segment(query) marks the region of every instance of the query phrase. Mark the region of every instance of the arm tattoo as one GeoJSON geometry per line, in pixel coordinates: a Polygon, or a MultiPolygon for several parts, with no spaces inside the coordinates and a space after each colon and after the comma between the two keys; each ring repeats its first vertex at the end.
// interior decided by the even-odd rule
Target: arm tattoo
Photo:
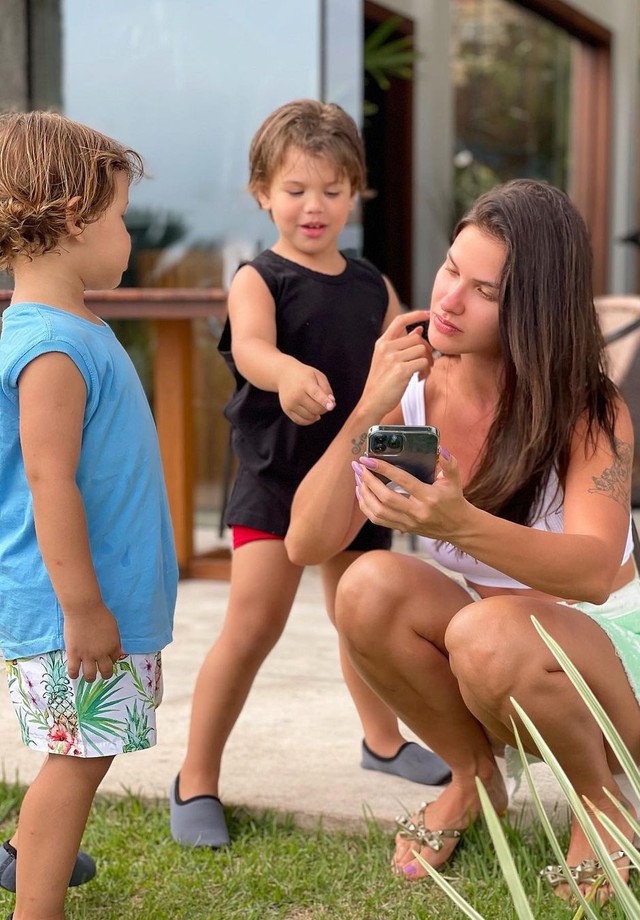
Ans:
{"type": "Polygon", "coordinates": [[[611,466],[604,469],[599,477],[591,477],[595,486],[587,491],[591,493],[600,493],[609,497],[618,502],[627,510],[630,505],[630,474],[632,459],[632,446],[628,443],[615,439],[616,455],[611,466]]]}
{"type": "Polygon", "coordinates": [[[352,448],[351,453],[357,456],[362,456],[367,437],[366,433],[362,433],[359,438],[355,438],[351,440],[352,448]]]}

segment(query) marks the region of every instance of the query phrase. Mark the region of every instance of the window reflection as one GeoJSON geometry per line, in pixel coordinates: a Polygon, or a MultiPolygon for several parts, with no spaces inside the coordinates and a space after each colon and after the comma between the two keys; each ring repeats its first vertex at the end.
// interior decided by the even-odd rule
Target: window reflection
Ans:
{"type": "Polygon", "coordinates": [[[510,0],[455,0],[453,21],[452,64],[455,93],[456,145],[454,160],[456,217],[461,215],[478,195],[499,182],[518,177],[532,177],[546,180],[566,189],[570,179],[570,93],[572,57],[577,43],[567,32],[510,0]]]}

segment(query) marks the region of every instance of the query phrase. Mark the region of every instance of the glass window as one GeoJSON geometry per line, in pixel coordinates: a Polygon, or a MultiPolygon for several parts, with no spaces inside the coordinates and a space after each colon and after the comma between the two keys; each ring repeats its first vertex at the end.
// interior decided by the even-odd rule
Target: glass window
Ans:
{"type": "Polygon", "coordinates": [[[570,178],[570,97],[572,56],[578,43],[564,30],[509,0],[456,0],[454,6],[452,60],[455,95],[456,143],[454,162],[455,171],[456,217],[460,215],[479,194],[499,182],[518,177],[529,177],[547,180],[566,189],[570,178]]]}

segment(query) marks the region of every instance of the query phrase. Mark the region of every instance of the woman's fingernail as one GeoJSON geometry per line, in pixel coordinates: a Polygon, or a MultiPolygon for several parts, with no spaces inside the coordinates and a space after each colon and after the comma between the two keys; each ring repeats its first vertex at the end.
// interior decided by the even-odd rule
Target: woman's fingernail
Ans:
{"type": "Polygon", "coordinates": [[[409,865],[405,866],[403,870],[406,875],[414,875],[417,871],[415,866],[409,864],[409,865]]]}
{"type": "Polygon", "coordinates": [[[451,455],[449,451],[443,446],[441,445],[439,450],[442,457],[447,461],[451,459],[451,455]]]}
{"type": "Polygon", "coordinates": [[[358,502],[360,502],[360,491],[359,486],[356,486],[355,490],[355,494],[358,502]]]}
{"type": "Polygon", "coordinates": [[[362,474],[362,468],[360,464],[356,461],[355,460],[350,463],[354,472],[357,476],[362,474]]]}
{"type": "Polygon", "coordinates": [[[367,457],[360,457],[359,462],[365,467],[369,469],[376,469],[377,463],[375,459],[367,457]]]}

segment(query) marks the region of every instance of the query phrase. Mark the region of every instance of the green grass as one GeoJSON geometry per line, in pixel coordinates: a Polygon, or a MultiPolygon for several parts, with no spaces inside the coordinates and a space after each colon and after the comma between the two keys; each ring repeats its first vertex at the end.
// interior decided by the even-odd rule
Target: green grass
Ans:
{"type": "MultiPolygon", "coordinates": [[[[431,881],[410,883],[394,877],[389,870],[393,836],[372,821],[364,833],[328,832],[319,825],[310,831],[297,827],[290,817],[270,813],[252,814],[239,807],[226,810],[233,842],[228,850],[216,852],[181,848],[171,840],[168,828],[168,807],[165,801],[148,801],[133,797],[98,797],[82,843],[98,862],[98,876],[90,884],[68,892],[67,920],[113,920],[117,918],[213,920],[428,920],[458,920],[462,915],[431,881]]],[[[485,827],[480,823],[466,834],[445,874],[487,920],[511,920],[515,915],[485,827]]],[[[574,913],[538,881],[537,871],[550,860],[550,850],[539,830],[506,826],[507,837],[536,918],[543,920],[568,920],[574,913]]],[[[4,840],[13,831],[24,788],[0,781],[0,824],[4,840]]],[[[13,905],[13,895],[0,893],[0,920],[4,920],[13,905]]],[[[624,920],[621,910],[613,903],[602,910],[602,917],[624,920]]]]}

